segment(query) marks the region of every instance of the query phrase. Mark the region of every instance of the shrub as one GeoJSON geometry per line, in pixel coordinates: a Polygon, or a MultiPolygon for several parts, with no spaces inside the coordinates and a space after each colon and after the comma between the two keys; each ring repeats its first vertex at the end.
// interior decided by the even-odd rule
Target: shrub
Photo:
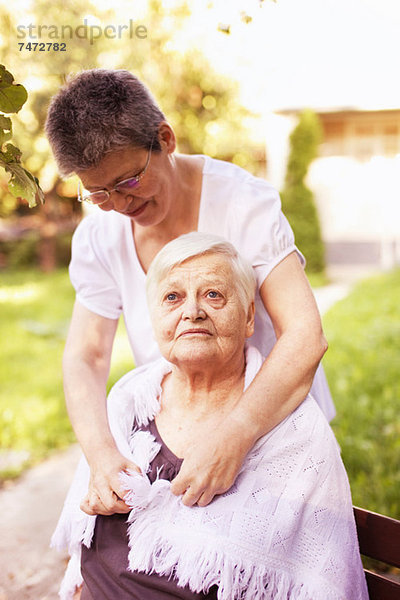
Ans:
{"type": "Polygon", "coordinates": [[[317,155],[318,147],[321,137],[321,126],[316,115],[311,110],[305,110],[300,115],[298,124],[293,131],[290,137],[290,150],[284,188],[281,193],[283,211],[288,219],[293,229],[298,247],[304,254],[307,260],[307,271],[311,273],[324,272],[325,266],[324,249],[318,216],[312,192],[307,187],[304,182],[310,164],[317,155]]]}
{"type": "MultiPolygon", "coordinates": [[[[40,246],[41,240],[39,231],[32,230],[17,239],[0,241],[0,266],[11,270],[15,269],[35,267],[39,266],[40,258],[40,246]]],[[[55,266],[59,267],[68,266],[71,254],[71,248],[72,232],[64,232],[57,235],[54,240],[55,266]]]]}

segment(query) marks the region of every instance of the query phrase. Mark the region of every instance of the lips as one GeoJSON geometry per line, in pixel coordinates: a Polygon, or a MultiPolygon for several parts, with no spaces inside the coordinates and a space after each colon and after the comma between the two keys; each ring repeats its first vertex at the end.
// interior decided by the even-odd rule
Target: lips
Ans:
{"type": "Polygon", "coordinates": [[[211,332],[205,329],[188,329],[179,334],[178,338],[183,336],[190,335],[206,335],[210,336],[212,335],[211,332]]]}
{"type": "Polygon", "coordinates": [[[130,217],[134,217],[140,215],[144,210],[148,203],[148,201],[146,201],[139,207],[132,211],[127,211],[123,213],[125,215],[130,217]]]}

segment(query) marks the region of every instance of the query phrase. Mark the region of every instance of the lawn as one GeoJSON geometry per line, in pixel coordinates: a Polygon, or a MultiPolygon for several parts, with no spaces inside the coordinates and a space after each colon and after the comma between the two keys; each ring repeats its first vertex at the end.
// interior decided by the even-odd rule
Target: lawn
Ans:
{"type": "MultiPolygon", "coordinates": [[[[400,345],[400,270],[360,283],[348,297],[334,306],[324,317],[324,326],[330,345],[324,362],[338,414],[333,424],[350,478],[354,503],[400,518],[400,371],[399,367],[400,345]]],[[[46,456],[55,449],[64,447],[74,440],[64,406],[61,375],[61,357],[74,297],[66,269],[49,274],[31,271],[0,274],[1,335],[0,364],[1,395],[0,400],[0,478],[17,474],[25,467],[46,456]]],[[[120,326],[115,346],[109,386],[133,366],[125,332],[120,326]]]]}
{"type": "Polygon", "coordinates": [[[333,422],[333,427],[342,450],[342,454],[350,479],[354,503],[400,519],[400,309],[400,269],[390,273],[375,277],[358,284],[349,296],[335,305],[324,317],[324,327],[330,346],[324,363],[338,415],[333,422]]]}
{"type": "MultiPolygon", "coordinates": [[[[65,409],[62,386],[61,367],[62,353],[74,298],[74,291],[70,285],[67,270],[63,269],[50,274],[32,270],[0,274],[0,304],[1,308],[0,329],[0,378],[1,384],[0,407],[0,479],[18,474],[23,468],[48,455],[52,450],[68,446],[74,439],[65,409]]],[[[133,366],[126,337],[120,327],[113,357],[113,365],[110,377],[110,384],[133,366]]]]}

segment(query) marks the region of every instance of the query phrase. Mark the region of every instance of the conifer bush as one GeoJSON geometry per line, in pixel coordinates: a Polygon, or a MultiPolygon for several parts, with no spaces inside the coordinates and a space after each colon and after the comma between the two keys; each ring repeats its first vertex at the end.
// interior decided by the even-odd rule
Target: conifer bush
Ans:
{"type": "Polygon", "coordinates": [[[290,137],[290,150],[284,187],[281,193],[283,211],[287,218],[294,232],[297,245],[307,259],[307,272],[312,273],[322,273],[325,269],[324,247],[321,235],[321,230],[317,211],[312,191],[306,185],[304,181],[311,163],[317,155],[322,133],[321,127],[317,115],[310,110],[304,110],[300,115],[299,120],[290,137]]]}

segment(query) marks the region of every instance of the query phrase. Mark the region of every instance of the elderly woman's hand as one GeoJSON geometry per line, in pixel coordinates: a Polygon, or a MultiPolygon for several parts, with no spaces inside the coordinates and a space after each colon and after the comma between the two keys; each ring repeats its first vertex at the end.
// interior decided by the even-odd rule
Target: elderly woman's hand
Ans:
{"type": "Polygon", "coordinates": [[[211,502],[215,495],[224,493],[233,485],[242,465],[246,455],[253,446],[257,438],[254,431],[248,429],[232,414],[217,421],[205,420],[203,424],[202,433],[187,451],[179,473],[176,478],[172,481],[171,490],[175,495],[182,495],[182,502],[187,506],[192,506],[196,503],[200,506],[205,506],[211,502]]]}
{"type": "Polygon", "coordinates": [[[131,510],[122,499],[126,492],[121,484],[119,473],[123,471],[133,470],[141,473],[139,467],[134,463],[128,460],[116,450],[111,452],[105,453],[101,456],[96,464],[91,464],[91,474],[88,492],[80,505],[81,510],[90,515],[109,515],[117,513],[123,514],[127,513],[131,510]]]}

